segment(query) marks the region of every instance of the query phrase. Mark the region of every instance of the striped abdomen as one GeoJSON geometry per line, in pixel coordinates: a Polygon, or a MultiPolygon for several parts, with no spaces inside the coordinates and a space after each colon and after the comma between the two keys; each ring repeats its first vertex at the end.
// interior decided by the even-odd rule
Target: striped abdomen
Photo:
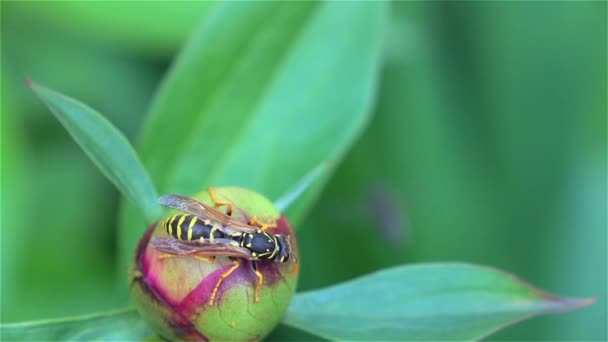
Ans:
{"type": "Polygon", "coordinates": [[[187,214],[180,214],[169,217],[163,223],[163,224],[168,234],[176,239],[193,241],[198,240],[202,242],[209,242],[213,243],[215,238],[224,238],[225,234],[221,230],[219,225],[213,225],[208,221],[204,221],[200,218],[196,216],[187,214]]]}

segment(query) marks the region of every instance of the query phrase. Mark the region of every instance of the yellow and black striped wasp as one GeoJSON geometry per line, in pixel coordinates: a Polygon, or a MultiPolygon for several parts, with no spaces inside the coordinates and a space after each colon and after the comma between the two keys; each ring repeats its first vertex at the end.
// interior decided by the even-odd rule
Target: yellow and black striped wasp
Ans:
{"type": "Polygon", "coordinates": [[[297,264],[296,259],[292,252],[289,237],[281,234],[271,234],[266,231],[277,226],[274,224],[261,223],[256,217],[252,217],[248,222],[244,222],[231,216],[233,208],[231,203],[218,200],[212,187],[208,189],[215,206],[228,205],[226,214],[193,198],[179,195],[164,195],[159,198],[159,203],[164,206],[175,209],[184,213],[168,217],[162,224],[171,238],[156,237],[152,239],[152,245],[161,252],[166,254],[160,257],[189,256],[208,262],[213,263],[216,256],[226,256],[230,258],[234,265],[222,274],[215,286],[208,302],[212,305],[222,281],[226,278],[240,266],[239,258],[247,259],[258,279],[255,289],[255,303],[259,302],[259,290],[263,283],[263,274],[258,270],[257,262],[261,260],[270,260],[280,263],[284,263],[291,260],[297,264]]]}

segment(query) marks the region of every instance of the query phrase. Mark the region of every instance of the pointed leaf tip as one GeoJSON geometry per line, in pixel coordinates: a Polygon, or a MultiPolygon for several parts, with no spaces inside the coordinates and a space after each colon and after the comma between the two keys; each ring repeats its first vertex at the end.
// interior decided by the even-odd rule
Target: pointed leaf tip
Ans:
{"type": "Polygon", "coordinates": [[[72,98],[68,97],[25,78],[25,83],[65,128],[87,155],[100,170],[123,194],[137,205],[148,221],[152,222],[160,216],[160,208],[156,202],[158,196],[145,168],[141,163],[134,149],[124,135],[99,113],[90,107],[72,98]]]}
{"type": "Polygon", "coordinates": [[[288,310],[285,322],[290,325],[330,339],[349,340],[470,340],[482,338],[510,325],[535,316],[578,309],[593,303],[595,299],[583,299],[563,298],[538,290],[515,276],[492,268],[458,263],[402,266],[384,270],[324,289],[297,294],[288,310]]]}

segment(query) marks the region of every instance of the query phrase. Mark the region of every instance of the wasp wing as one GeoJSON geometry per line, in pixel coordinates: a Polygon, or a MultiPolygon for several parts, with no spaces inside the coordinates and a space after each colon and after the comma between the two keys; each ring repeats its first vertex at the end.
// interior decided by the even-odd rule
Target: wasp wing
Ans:
{"type": "Polygon", "coordinates": [[[167,194],[169,195],[164,195],[159,198],[159,203],[163,206],[171,208],[190,214],[197,216],[204,220],[209,220],[215,224],[219,224],[225,229],[227,233],[236,232],[253,233],[257,232],[258,228],[251,226],[246,223],[222,213],[214,208],[199,201],[193,198],[174,194],[167,194]]]}
{"type": "Polygon", "coordinates": [[[201,244],[194,241],[179,240],[171,238],[153,237],[151,242],[154,247],[161,252],[174,255],[182,255],[219,256],[228,256],[239,257],[248,259],[252,259],[251,251],[244,247],[232,246],[229,239],[216,239],[213,244],[201,244]]]}

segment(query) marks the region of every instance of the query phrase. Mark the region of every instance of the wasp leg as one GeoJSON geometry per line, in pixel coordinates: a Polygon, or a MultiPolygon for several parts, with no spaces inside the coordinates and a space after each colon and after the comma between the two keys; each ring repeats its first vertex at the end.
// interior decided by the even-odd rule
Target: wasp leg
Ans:
{"type": "Polygon", "coordinates": [[[166,253],[158,256],[158,259],[165,259],[170,258],[187,256],[188,257],[192,257],[198,260],[206,262],[211,264],[214,263],[216,257],[214,256],[210,256],[190,255],[182,255],[170,254],[166,253]]]}
{"type": "Polygon", "coordinates": [[[215,207],[220,207],[218,206],[226,205],[227,207],[226,213],[229,217],[230,216],[232,215],[233,207],[234,207],[232,203],[228,201],[223,201],[219,200],[216,193],[214,188],[212,187],[208,187],[208,191],[213,202],[215,207]]]}
{"type": "Polygon", "coordinates": [[[255,303],[259,303],[259,293],[260,289],[263,284],[263,274],[258,270],[256,261],[251,260],[251,266],[258,279],[254,290],[254,299],[255,303]]]}
{"type": "Polygon", "coordinates": [[[240,266],[240,262],[235,258],[231,258],[231,259],[234,264],[233,266],[221,275],[214,288],[208,303],[209,305],[213,305],[217,292],[221,284],[225,278],[226,278],[232,273],[240,266]]]}
{"type": "Polygon", "coordinates": [[[206,262],[212,264],[214,263],[216,257],[214,256],[206,256],[208,257],[197,255],[196,255],[191,256],[198,260],[206,262]]]}
{"type": "Polygon", "coordinates": [[[259,221],[257,217],[255,216],[254,216],[250,218],[248,222],[249,225],[261,227],[259,228],[264,231],[267,229],[273,228],[277,228],[277,226],[276,222],[272,223],[266,223],[259,221]]]}

